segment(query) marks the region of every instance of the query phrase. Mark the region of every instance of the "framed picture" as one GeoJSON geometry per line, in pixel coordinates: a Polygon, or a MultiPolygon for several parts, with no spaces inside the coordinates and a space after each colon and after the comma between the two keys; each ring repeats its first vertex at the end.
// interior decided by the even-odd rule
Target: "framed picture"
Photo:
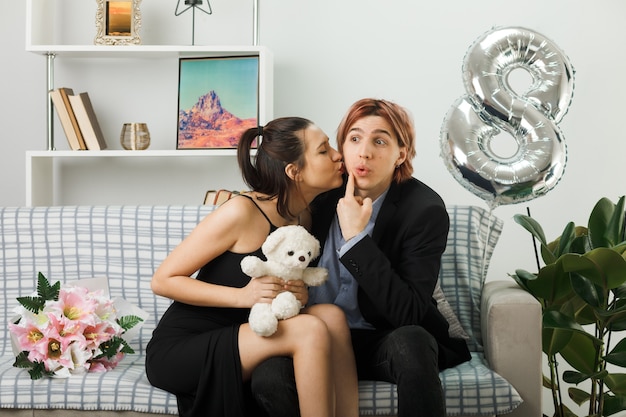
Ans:
{"type": "Polygon", "coordinates": [[[139,34],[139,30],[141,25],[140,0],[97,0],[96,25],[97,33],[95,39],[95,44],[100,45],[125,45],[140,44],[141,40],[139,34]]]}
{"type": "Polygon", "coordinates": [[[259,56],[248,56],[192,58],[179,57],[178,130],[177,149],[232,149],[237,147],[241,135],[246,129],[257,126],[259,118],[259,56]]]}

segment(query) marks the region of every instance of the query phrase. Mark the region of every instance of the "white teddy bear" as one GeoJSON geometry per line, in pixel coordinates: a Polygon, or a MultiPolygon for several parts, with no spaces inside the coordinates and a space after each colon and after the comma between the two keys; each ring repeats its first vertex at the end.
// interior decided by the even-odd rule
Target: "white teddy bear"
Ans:
{"type": "MultiPolygon", "coordinates": [[[[320,242],[302,226],[290,225],[278,228],[267,237],[261,248],[268,261],[264,261],[253,255],[244,257],[241,262],[242,271],[253,278],[269,275],[279,277],[286,281],[302,279],[307,286],[319,286],[328,279],[328,269],[319,267],[308,267],[309,263],[320,254],[320,242]]],[[[293,293],[284,290],[270,303],[257,303],[252,306],[249,317],[249,324],[253,331],[261,336],[271,336],[277,329],[278,321],[290,318],[298,314],[302,306],[293,293]]]]}

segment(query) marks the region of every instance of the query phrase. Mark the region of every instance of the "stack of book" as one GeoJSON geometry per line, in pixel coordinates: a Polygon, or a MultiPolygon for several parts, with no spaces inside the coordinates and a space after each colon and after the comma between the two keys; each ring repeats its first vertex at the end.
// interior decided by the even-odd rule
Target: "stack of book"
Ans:
{"type": "Polygon", "coordinates": [[[69,145],[72,150],[102,150],[107,148],[106,143],[90,99],[88,93],[84,92],[75,96],[71,88],[63,87],[52,90],[49,94],[66,136],[68,140],[69,145]]]}

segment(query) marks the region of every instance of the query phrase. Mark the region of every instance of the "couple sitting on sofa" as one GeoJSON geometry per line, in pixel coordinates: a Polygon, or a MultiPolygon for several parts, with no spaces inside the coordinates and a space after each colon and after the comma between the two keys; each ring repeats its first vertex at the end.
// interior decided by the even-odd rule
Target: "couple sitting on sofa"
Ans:
{"type": "Polygon", "coordinates": [[[228,201],[204,219],[156,270],[151,284],[155,293],[175,300],[162,317],[147,348],[146,373],[152,384],[176,395],[181,416],[210,415],[245,416],[258,406],[271,416],[292,415],[358,416],[358,378],[392,382],[398,386],[399,416],[418,415],[445,416],[445,405],[439,371],[471,359],[465,340],[449,337],[447,320],[439,312],[433,298],[449,228],[448,214],[440,195],[412,176],[415,151],[413,124],[405,109],[385,100],[363,99],[353,104],[338,127],[337,141],[340,153],[331,147],[327,136],[310,121],[295,117],[278,119],[242,134],[237,156],[244,180],[252,191],[228,201]],[[241,258],[251,254],[261,256],[261,244],[276,227],[297,223],[308,227],[324,246],[318,264],[328,269],[331,277],[324,286],[308,289],[300,282],[284,282],[272,276],[251,280],[239,269],[241,258]],[[306,308],[296,317],[279,323],[278,332],[266,339],[255,334],[246,323],[250,306],[258,302],[269,302],[284,289],[293,292],[306,308]],[[260,140],[253,165],[249,151],[256,138],[260,140]]]}

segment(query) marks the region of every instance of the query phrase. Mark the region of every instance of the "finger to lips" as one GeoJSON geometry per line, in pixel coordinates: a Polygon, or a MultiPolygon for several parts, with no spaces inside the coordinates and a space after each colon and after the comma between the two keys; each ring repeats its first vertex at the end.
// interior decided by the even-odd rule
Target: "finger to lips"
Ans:
{"type": "Polygon", "coordinates": [[[345,197],[354,197],[354,176],[351,171],[348,176],[346,187],[345,197]]]}
{"type": "Polygon", "coordinates": [[[361,205],[363,200],[362,201],[362,197],[355,195],[355,182],[353,173],[349,172],[346,187],[345,196],[339,200],[339,204],[341,204],[341,200],[350,203],[354,201],[361,205]]]}

